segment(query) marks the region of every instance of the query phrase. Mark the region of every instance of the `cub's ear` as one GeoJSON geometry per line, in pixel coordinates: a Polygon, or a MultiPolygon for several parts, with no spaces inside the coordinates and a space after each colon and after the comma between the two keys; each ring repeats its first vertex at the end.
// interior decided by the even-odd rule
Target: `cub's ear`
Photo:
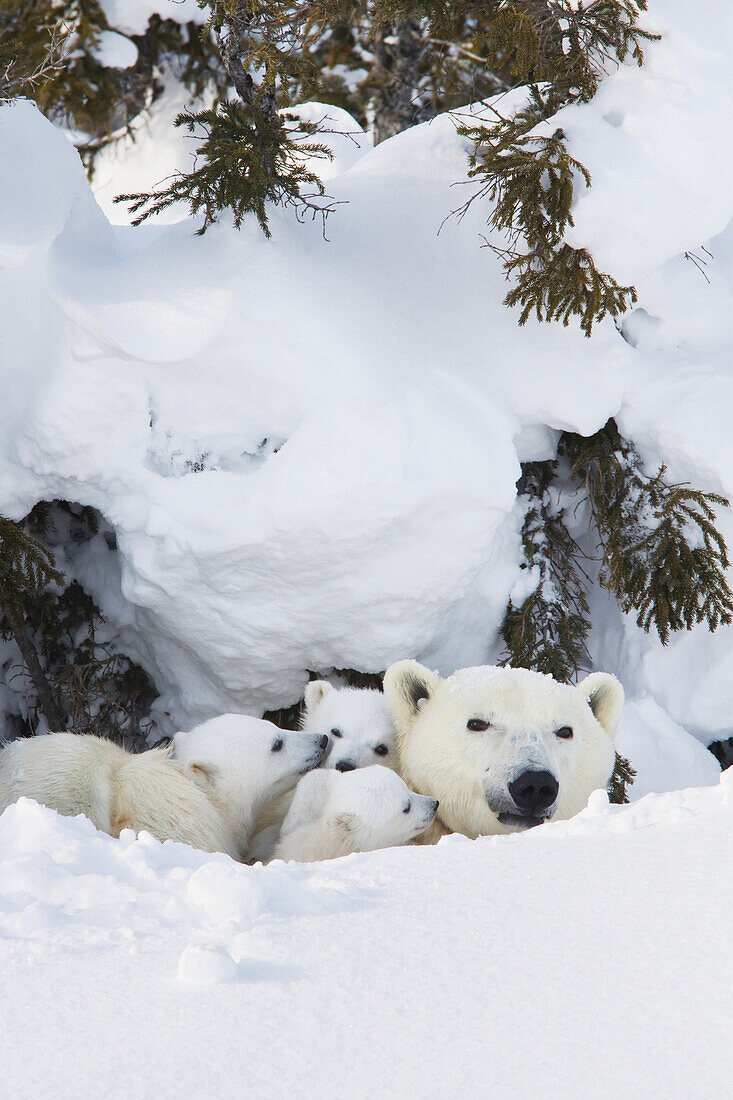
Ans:
{"type": "Polygon", "coordinates": [[[291,805],[280,831],[280,837],[286,836],[302,826],[318,820],[322,814],[333,778],[337,773],[333,771],[318,768],[309,772],[299,781],[296,787],[291,805]]]}
{"type": "Polygon", "coordinates": [[[355,815],[350,813],[339,813],[329,818],[326,825],[332,830],[342,836],[348,836],[355,828],[357,824],[357,819],[355,815]]]}
{"type": "Polygon", "coordinates": [[[207,764],[194,760],[185,765],[185,774],[201,789],[205,792],[211,791],[215,784],[218,771],[213,765],[207,764]]]}
{"type": "Polygon", "coordinates": [[[589,705],[596,719],[612,739],[615,735],[616,729],[624,703],[624,691],[622,686],[613,674],[601,672],[594,672],[578,683],[577,688],[589,705]]]}
{"type": "Polygon", "coordinates": [[[384,679],[384,694],[394,719],[399,738],[403,739],[414,723],[426,701],[430,699],[440,682],[440,676],[413,660],[403,660],[392,665],[387,669],[384,679]]]}
{"type": "Polygon", "coordinates": [[[304,697],[306,711],[310,712],[322,701],[325,696],[335,690],[329,682],[321,680],[316,680],[308,683],[305,688],[304,697]]]}

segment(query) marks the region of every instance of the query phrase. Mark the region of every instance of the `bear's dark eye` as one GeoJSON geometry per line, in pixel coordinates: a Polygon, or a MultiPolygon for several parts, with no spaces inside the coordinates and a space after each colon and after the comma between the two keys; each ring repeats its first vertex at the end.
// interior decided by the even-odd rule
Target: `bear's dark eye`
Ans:
{"type": "Polygon", "coordinates": [[[556,737],[563,739],[571,739],[573,736],[573,732],[572,728],[568,726],[564,726],[559,729],[555,732],[556,737]]]}
{"type": "Polygon", "coordinates": [[[408,801],[404,808],[402,812],[406,814],[410,812],[411,808],[411,802],[408,801]]]}
{"type": "Polygon", "coordinates": [[[342,733],[340,729],[336,728],[332,728],[330,732],[333,737],[338,738],[342,738],[342,733]]]}
{"type": "Polygon", "coordinates": [[[284,744],[283,739],[279,738],[272,743],[271,750],[273,752],[278,752],[282,749],[284,744]]]}
{"type": "Polygon", "coordinates": [[[474,718],[467,721],[467,729],[474,732],[481,732],[485,731],[489,728],[490,724],[489,722],[482,719],[474,718]]]}
{"type": "Polygon", "coordinates": [[[387,746],[383,744],[378,744],[374,749],[375,754],[382,756],[386,756],[389,750],[387,746]]]}

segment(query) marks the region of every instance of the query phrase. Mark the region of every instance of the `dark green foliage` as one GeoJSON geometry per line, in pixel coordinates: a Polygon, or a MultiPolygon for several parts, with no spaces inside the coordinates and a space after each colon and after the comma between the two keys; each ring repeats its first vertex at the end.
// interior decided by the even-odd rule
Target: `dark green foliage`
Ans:
{"type": "Polygon", "coordinates": [[[4,606],[12,605],[22,611],[25,590],[36,590],[45,585],[62,583],[62,576],[55,567],[53,553],[37,539],[25,532],[19,524],[0,516],[0,598],[4,606]]]}
{"type": "Polygon", "coordinates": [[[487,16],[499,0],[478,5],[460,4],[448,6],[424,4],[377,3],[345,4],[338,1],[311,6],[310,19],[304,33],[305,46],[318,71],[317,83],[295,83],[287,90],[292,102],[314,97],[345,108],[364,126],[372,122],[375,140],[447,111],[477,101],[506,88],[506,82],[487,65],[485,38],[487,16]]]}
{"type": "Polygon", "coordinates": [[[34,732],[41,712],[50,729],[68,729],[108,737],[129,747],[142,748],[153,725],[148,713],[157,693],[147,674],[109,640],[100,640],[100,631],[105,638],[104,619],[94,601],[76,580],[69,581],[56,567],[52,545],[80,545],[95,537],[103,537],[111,552],[115,544],[109,532],[98,535],[99,516],[93,509],[58,501],[39,503],[19,525],[0,517],[0,638],[18,644],[30,681],[15,668],[5,668],[7,684],[22,697],[21,711],[27,718],[15,722],[18,733],[28,735],[34,732]]]}
{"type": "Polygon", "coordinates": [[[523,528],[524,567],[537,570],[538,584],[519,609],[509,604],[503,630],[508,664],[549,670],[553,664],[556,678],[565,680],[582,666],[587,632],[587,602],[580,550],[563,523],[563,512],[555,502],[562,487],[584,492],[588,505],[591,536],[598,540],[601,554],[598,582],[615,596],[623,612],[637,612],[637,625],[647,632],[654,626],[664,645],[670,633],[706,622],[710,631],[733,622],[733,596],[724,575],[729,563],[725,539],[715,526],[716,508],[729,506],[725,497],[665,481],[666,468],[662,465],[653,477],[646,474],[641,459],[632,444],[622,438],[613,419],[591,438],[563,432],[558,453],[570,462],[566,480],[550,492],[558,471],[558,462],[526,464],[519,490],[530,498],[523,528]]]}
{"type": "Polygon", "coordinates": [[[95,154],[112,141],[131,132],[132,122],[149,108],[162,91],[164,73],[171,72],[195,98],[210,89],[221,95],[226,89],[226,73],[208,36],[202,37],[196,24],[180,25],[153,15],[144,35],[126,35],[139,52],[135,65],[123,69],[106,66],[95,56],[102,32],[111,29],[99,0],[5,0],[0,0],[0,97],[25,96],[34,100],[49,119],[74,131],[74,139],[90,172],[95,154]]]}
{"type": "Polygon", "coordinates": [[[614,768],[608,787],[608,795],[610,804],[629,804],[629,799],[627,790],[633,783],[637,773],[628,759],[616,752],[614,768]]]}
{"type": "Polygon", "coordinates": [[[175,126],[184,126],[200,143],[197,149],[197,166],[191,173],[176,173],[166,186],[152,193],[118,195],[114,202],[130,202],[134,225],[178,202],[187,202],[193,217],[203,215],[204,219],[197,232],[202,235],[221,211],[229,209],[233,212],[235,228],[239,228],[245,215],[253,212],[264,234],[269,237],[267,203],[293,208],[300,218],[308,213],[325,219],[332,205],[316,201],[325,191],[316,174],[305,168],[304,156],[331,157],[326,145],[301,141],[303,136],[316,133],[317,127],[282,114],[267,122],[252,120],[242,103],[227,100],[212,109],[195,112],[184,111],[175,118],[175,126]],[[312,188],[310,196],[303,188],[312,188]]]}
{"type": "Polygon", "coordinates": [[[526,498],[526,511],[522,531],[524,559],[522,568],[533,572],[537,584],[518,608],[510,600],[502,628],[502,635],[507,649],[502,663],[550,674],[560,682],[570,682],[579,669],[591,665],[585,644],[590,627],[586,587],[587,579],[580,563],[581,553],[565,524],[564,513],[550,489],[558,467],[556,462],[523,463],[523,474],[518,486],[520,497],[526,498]]]}
{"type": "Polygon", "coordinates": [[[607,315],[616,316],[637,300],[634,287],[619,285],[612,276],[598,271],[589,253],[563,243],[564,234],[573,224],[571,211],[575,182],[592,183],[588,171],[566,151],[564,131],[557,129],[550,135],[536,130],[566,104],[591,100],[609,63],[622,63],[629,54],[641,66],[643,59],[641,42],[655,37],[638,26],[636,19],[647,7],[646,0],[602,0],[588,4],[566,0],[525,0],[503,4],[489,20],[488,63],[508,66],[511,84],[528,84],[528,103],[508,119],[493,108],[491,120],[458,127],[461,134],[475,143],[468,172],[481,186],[457,212],[461,217],[476,200],[486,198],[495,203],[487,224],[507,238],[506,247],[486,242],[502,258],[506,277],[517,282],[504,299],[508,306],[521,306],[520,325],[534,312],[539,321],[561,320],[566,325],[571,316],[579,316],[584,333],[590,335],[594,323],[607,315]]]}
{"type": "Polygon", "coordinates": [[[305,157],[331,158],[327,146],[308,141],[320,128],[281,111],[290,83],[313,81],[316,70],[303,41],[312,6],[276,2],[260,5],[240,0],[214,0],[205,33],[212,33],[226,73],[239,98],[226,100],[207,110],[180,113],[174,124],[185,127],[199,140],[194,171],[176,174],[155,192],[118,196],[116,201],[130,201],[136,224],[177,202],[186,202],[194,216],[204,215],[198,232],[203,234],[223,210],[232,210],[237,229],[247,213],[254,213],[263,232],[269,237],[267,205],[291,206],[300,219],[307,214],[325,219],[332,205],[318,201],[325,191],[317,175],[305,166],[305,157]]]}
{"type": "Polygon", "coordinates": [[[704,621],[711,630],[733,621],[733,596],[724,575],[729,563],[725,541],[715,526],[716,508],[729,506],[725,497],[665,481],[666,468],[662,465],[654,476],[648,476],[633,446],[621,437],[613,419],[590,439],[566,433],[561,447],[572,463],[571,476],[583,482],[603,553],[599,581],[615,596],[624,612],[637,612],[637,624],[648,632],[653,625],[664,645],[671,631],[690,629],[704,621]]]}

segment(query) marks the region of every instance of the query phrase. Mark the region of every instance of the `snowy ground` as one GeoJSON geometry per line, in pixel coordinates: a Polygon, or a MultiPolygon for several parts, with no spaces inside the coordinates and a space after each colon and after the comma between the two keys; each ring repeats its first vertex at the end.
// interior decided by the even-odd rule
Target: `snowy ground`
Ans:
{"type": "Polygon", "coordinates": [[[586,1097],[720,1097],[730,1093],[729,1027],[733,1008],[733,963],[728,949],[733,901],[733,772],[715,788],[649,796],[632,806],[608,808],[601,796],[577,819],[507,838],[447,838],[436,847],[394,849],[317,865],[243,866],[150,838],[111,840],[82,819],[68,820],[25,800],[0,817],[0,962],[3,974],[2,1066],[5,1094],[17,1097],[272,1097],[357,1098],[509,1096],[586,1097]]]}
{"type": "MultiPolygon", "coordinates": [[[[611,73],[594,103],[564,114],[572,151],[593,173],[593,189],[578,196],[574,241],[639,290],[639,305],[618,330],[608,321],[587,341],[577,328],[517,323],[501,302],[507,288],[495,257],[478,247],[481,214],[439,225],[464,196],[465,149],[446,117],[373,148],[353,122],[338,115],[357,141],[338,140],[327,189],[340,202],[327,231],[274,212],[269,243],[249,224],[238,235],[225,220],[198,239],[187,221],[132,230],[110,200],[115,192],[153,185],[191,154],[155,119],[133,147],[99,164],[96,200],[69,141],[25,102],[0,108],[0,514],[20,518],[40,499],[64,498],[97,507],[116,533],[119,552],[80,547],[72,568],[162,692],[157,717],[168,732],[229,709],[253,712],[298,700],[310,669],[380,669],[412,655],[443,671],[492,659],[508,595],[521,583],[515,487],[520,461],[551,456],[558,429],[593,432],[613,414],[653,468],[663,458],[672,477],[733,496],[733,221],[730,45],[733,9],[714,0],[653,0],[647,24],[665,37],[647,49],[648,65],[611,73]]],[[[733,732],[733,628],[674,637],[666,649],[596,596],[592,650],[596,666],[619,674],[629,697],[618,740],[640,773],[628,808],[591,807],[580,818],[517,837],[445,840],[436,848],[391,850],[319,866],[249,868],[147,838],[114,840],[25,802],[0,817],[0,964],[3,974],[2,1081],[12,1096],[440,1097],[488,1095],[719,1097],[730,1092],[732,786],[703,745],[733,732]]],[[[142,19],[147,0],[136,0],[126,14],[142,19]]],[[[733,547],[733,517],[720,520],[733,547]]]]}

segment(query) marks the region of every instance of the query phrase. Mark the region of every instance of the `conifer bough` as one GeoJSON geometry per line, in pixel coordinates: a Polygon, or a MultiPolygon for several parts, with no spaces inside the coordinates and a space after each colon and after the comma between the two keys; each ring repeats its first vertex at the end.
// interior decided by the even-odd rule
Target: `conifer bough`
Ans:
{"type": "Polygon", "coordinates": [[[511,85],[528,85],[528,104],[511,117],[504,117],[493,107],[491,120],[458,126],[458,132],[474,143],[468,176],[481,182],[479,188],[456,213],[461,217],[478,198],[495,203],[487,224],[506,238],[506,247],[485,241],[502,259],[506,278],[516,283],[504,298],[506,306],[521,306],[520,326],[534,313],[539,321],[561,320],[566,326],[573,315],[579,317],[582,329],[588,337],[595,322],[621,314],[638,299],[634,287],[620,285],[610,274],[599,272],[588,250],[571,248],[563,239],[573,224],[572,207],[575,180],[591,185],[590,173],[567,151],[563,129],[556,128],[552,134],[542,133],[543,126],[565,105],[591,100],[609,64],[622,64],[630,54],[639,66],[643,64],[642,42],[658,38],[641,28],[635,20],[647,7],[647,0],[505,0],[488,21],[492,33],[489,60],[497,65],[511,57],[511,85]]]}
{"type": "Polygon", "coordinates": [[[332,158],[328,146],[304,140],[318,132],[319,126],[278,111],[278,87],[295,75],[309,73],[313,66],[306,55],[295,53],[309,5],[274,2],[251,3],[246,0],[214,0],[205,33],[214,33],[221,59],[239,99],[224,101],[207,110],[179,113],[174,123],[200,138],[193,172],[174,174],[167,186],[153,192],[120,195],[114,200],[130,202],[135,225],[177,202],[188,202],[193,215],[205,215],[198,233],[203,234],[222,210],[232,209],[237,229],[247,213],[254,213],[265,236],[269,236],[267,203],[293,208],[299,218],[309,213],[325,221],[334,204],[319,201],[326,192],[318,176],[306,167],[306,157],[332,158]]]}

